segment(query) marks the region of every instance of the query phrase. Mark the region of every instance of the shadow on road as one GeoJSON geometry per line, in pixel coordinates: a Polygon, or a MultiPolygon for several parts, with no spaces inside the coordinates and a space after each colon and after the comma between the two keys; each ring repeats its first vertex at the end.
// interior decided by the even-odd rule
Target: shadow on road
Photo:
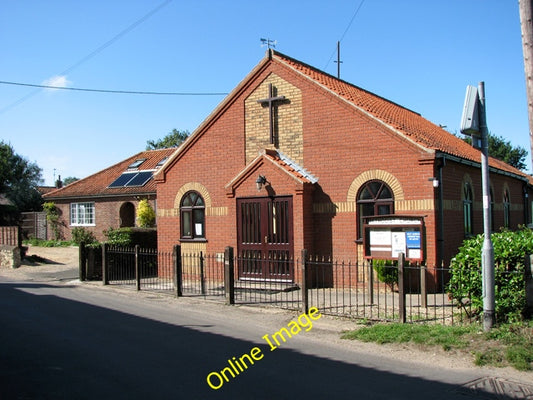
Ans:
{"type": "Polygon", "coordinates": [[[0,398],[7,399],[271,399],[465,399],[473,397],[460,387],[414,377],[386,372],[352,364],[304,354],[282,347],[270,352],[268,345],[259,345],[264,357],[216,390],[211,389],[205,380],[211,371],[219,371],[228,366],[228,359],[247,353],[258,343],[233,338],[199,331],[193,326],[179,326],[160,322],[48,294],[38,295],[39,290],[50,288],[61,290],[66,287],[37,284],[2,283],[0,287],[0,317],[2,321],[0,332],[0,398]]]}

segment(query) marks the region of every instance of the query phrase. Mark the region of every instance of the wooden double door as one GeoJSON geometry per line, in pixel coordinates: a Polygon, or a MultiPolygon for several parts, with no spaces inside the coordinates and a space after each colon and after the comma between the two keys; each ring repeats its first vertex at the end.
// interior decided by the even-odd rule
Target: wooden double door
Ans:
{"type": "Polygon", "coordinates": [[[294,281],[293,241],[293,209],[291,196],[237,199],[238,257],[239,279],[245,279],[294,281]]]}

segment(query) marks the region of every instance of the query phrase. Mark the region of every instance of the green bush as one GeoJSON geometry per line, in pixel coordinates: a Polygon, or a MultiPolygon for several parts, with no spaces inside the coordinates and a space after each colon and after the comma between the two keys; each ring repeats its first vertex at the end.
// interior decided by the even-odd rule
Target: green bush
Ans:
{"type": "Polygon", "coordinates": [[[372,261],[373,267],[377,274],[378,279],[382,282],[386,284],[394,291],[394,287],[398,282],[398,270],[396,262],[392,260],[384,260],[374,259],[372,261]]]}
{"type": "MultiPolygon", "coordinates": [[[[525,275],[525,257],[533,253],[533,230],[523,227],[516,232],[506,231],[492,234],[491,238],[494,248],[495,278],[495,309],[497,320],[513,322],[522,319],[526,310],[525,275]]],[[[463,307],[472,318],[476,318],[480,316],[483,310],[481,258],[484,236],[479,234],[478,236],[465,240],[457,255],[451,260],[451,277],[447,287],[449,293],[459,307],[463,307]]]]}
{"type": "Polygon", "coordinates": [[[82,227],[77,227],[72,229],[72,241],[76,244],[78,245],[82,243],[82,242],[86,244],[91,244],[97,242],[96,238],[92,232],[82,227]]]}
{"type": "Polygon", "coordinates": [[[107,243],[117,246],[125,246],[123,247],[131,246],[132,242],[132,238],[133,232],[131,228],[119,228],[117,229],[111,228],[103,232],[107,239],[107,243]]]}
{"type": "Polygon", "coordinates": [[[137,220],[139,227],[144,228],[154,227],[156,220],[156,215],[154,210],[146,199],[144,199],[139,202],[137,213],[137,220]]]}

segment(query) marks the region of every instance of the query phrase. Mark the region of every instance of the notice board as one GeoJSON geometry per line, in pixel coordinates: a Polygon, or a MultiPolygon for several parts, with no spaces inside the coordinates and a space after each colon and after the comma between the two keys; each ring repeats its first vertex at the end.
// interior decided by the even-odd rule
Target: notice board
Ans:
{"type": "Polygon", "coordinates": [[[425,256],[425,234],[423,217],[411,216],[388,215],[386,216],[374,216],[364,218],[364,233],[363,238],[365,258],[390,259],[397,259],[400,253],[404,253],[407,260],[414,261],[423,261],[425,256]]]}

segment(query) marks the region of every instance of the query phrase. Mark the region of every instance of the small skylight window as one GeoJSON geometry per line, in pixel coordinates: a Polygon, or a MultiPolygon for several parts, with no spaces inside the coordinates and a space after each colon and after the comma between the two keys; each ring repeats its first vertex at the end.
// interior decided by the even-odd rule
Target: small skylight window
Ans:
{"type": "Polygon", "coordinates": [[[128,169],[135,169],[139,167],[146,159],[138,159],[128,166],[128,169]]]}
{"type": "Polygon", "coordinates": [[[160,168],[168,159],[168,157],[166,157],[164,158],[157,163],[156,168],[160,168]]]}

